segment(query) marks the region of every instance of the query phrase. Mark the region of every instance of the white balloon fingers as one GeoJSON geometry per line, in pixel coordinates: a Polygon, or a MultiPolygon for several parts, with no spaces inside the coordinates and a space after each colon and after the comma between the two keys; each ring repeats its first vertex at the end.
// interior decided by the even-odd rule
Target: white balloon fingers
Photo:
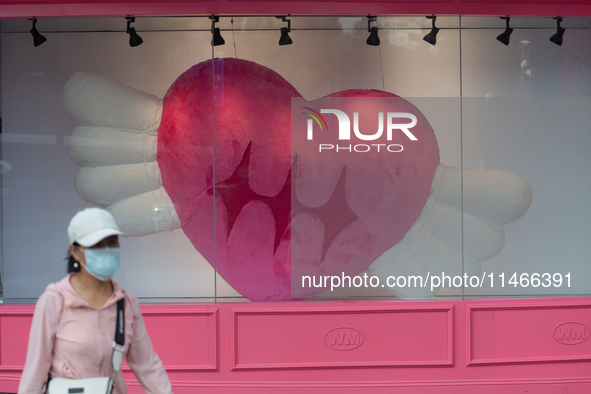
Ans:
{"type": "MultiPolygon", "coordinates": [[[[470,212],[490,219],[502,225],[516,220],[525,214],[531,205],[532,193],[529,183],[519,175],[508,171],[492,170],[464,169],[463,174],[463,209],[470,212]]],[[[460,201],[458,193],[461,185],[461,168],[447,167],[444,176],[439,196],[438,201],[460,208],[460,201]]]]}
{"type": "Polygon", "coordinates": [[[80,166],[87,167],[102,166],[116,164],[130,164],[156,161],[157,145],[157,136],[153,135],[131,132],[120,129],[101,127],[81,126],[77,126],[68,138],[66,143],[68,152],[73,161],[80,166]]]}
{"type": "Polygon", "coordinates": [[[80,166],[75,182],[76,191],[85,201],[107,208],[115,217],[122,231],[131,236],[142,236],[180,228],[180,221],[171,200],[162,186],[161,176],[157,161],[157,135],[162,112],[162,100],[154,96],[129,87],[105,77],[91,74],[77,73],[65,85],[63,95],[64,108],[78,124],[66,142],[68,152],[73,161],[80,166]]]}
{"type": "Polygon", "coordinates": [[[458,208],[436,201],[432,210],[421,215],[417,223],[419,223],[436,237],[458,251],[462,250],[462,232],[463,234],[463,243],[464,251],[474,256],[480,260],[490,259],[500,252],[504,244],[504,231],[501,225],[485,217],[474,214],[465,210],[462,216],[462,211],[458,208]]]}
{"type": "Polygon", "coordinates": [[[164,231],[171,231],[180,228],[180,221],[174,206],[164,188],[160,187],[159,189],[136,195],[108,206],[107,209],[117,218],[117,222],[120,228],[126,235],[133,236],[141,236],[153,234],[164,231]]]}
{"type": "Polygon", "coordinates": [[[448,275],[462,275],[461,254],[461,244],[458,249],[457,245],[452,245],[441,239],[434,233],[422,227],[414,237],[407,242],[408,250],[424,264],[432,274],[440,274],[443,272],[448,275]]]}
{"type": "Polygon", "coordinates": [[[497,255],[503,248],[505,241],[505,237],[503,227],[499,224],[487,218],[464,211],[463,219],[464,229],[464,251],[468,253],[481,261],[490,259],[497,255]]]}
{"type": "Polygon", "coordinates": [[[162,110],[162,100],[154,96],[126,86],[103,76],[81,73],[77,73],[69,79],[64,88],[63,97],[63,103],[67,112],[81,125],[111,127],[125,129],[151,132],[156,134],[159,126],[162,110]]]}
{"type": "Polygon", "coordinates": [[[160,188],[161,184],[160,172],[156,162],[147,162],[149,163],[91,167],[81,167],[77,174],[75,183],[77,192],[84,200],[100,206],[106,206],[135,195],[160,188]]]}

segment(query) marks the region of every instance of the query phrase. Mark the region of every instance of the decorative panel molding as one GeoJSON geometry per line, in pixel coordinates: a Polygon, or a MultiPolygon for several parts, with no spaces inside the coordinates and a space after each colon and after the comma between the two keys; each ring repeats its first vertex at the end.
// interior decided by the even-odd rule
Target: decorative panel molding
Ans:
{"type": "Polygon", "coordinates": [[[574,361],[591,361],[591,303],[548,305],[491,305],[483,306],[471,305],[467,306],[467,365],[523,364],[574,361]]]}
{"type": "Polygon", "coordinates": [[[34,305],[29,308],[13,309],[9,307],[0,309],[0,372],[22,372],[25,362],[30,328],[34,311],[34,305]]]}
{"type": "MultiPolygon", "coordinates": [[[[554,394],[566,392],[580,394],[586,394],[591,392],[591,378],[568,378],[566,379],[521,379],[517,380],[489,379],[482,379],[477,382],[452,380],[435,384],[424,381],[375,381],[355,382],[337,381],[297,383],[293,382],[280,382],[266,381],[262,382],[230,381],[225,382],[213,381],[171,381],[175,394],[211,393],[222,394],[255,394],[266,393],[277,394],[281,393],[290,394],[298,393],[315,394],[393,394],[490,394],[519,393],[554,394]]],[[[145,394],[138,382],[134,381],[127,384],[129,394],[145,394]]]]}
{"type": "MultiPolygon", "coordinates": [[[[218,371],[218,309],[195,310],[187,309],[157,309],[157,307],[148,308],[142,306],[144,320],[155,350],[161,359],[166,369],[171,372],[218,371]]],[[[34,305],[29,308],[17,310],[0,308],[0,372],[11,372],[22,373],[25,361],[30,327],[34,310],[34,305]]],[[[125,363],[122,371],[131,372],[129,366],[125,363]]]]}
{"type": "Polygon", "coordinates": [[[429,306],[410,306],[351,308],[316,308],[254,309],[242,308],[231,309],[231,354],[232,370],[364,367],[397,366],[453,366],[453,305],[429,306]]]}
{"type": "MultiPolygon", "coordinates": [[[[172,372],[218,371],[218,309],[197,310],[157,309],[147,309],[142,306],[142,312],[147,330],[149,334],[156,352],[162,361],[166,370],[172,372]]],[[[122,369],[125,372],[131,372],[126,363],[122,369]]]]}
{"type": "MultiPolygon", "coordinates": [[[[591,332],[591,298],[564,299],[386,302],[337,302],[258,304],[162,304],[142,305],[143,315],[154,346],[169,371],[174,392],[178,394],[207,393],[338,393],[355,393],[460,394],[520,392],[526,391],[551,394],[556,392],[591,393],[591,332]],[[464,353],[466,343],[467,361],[455,362],[454,348],[464,353]]],[[[16,393],[25,357],[33,305],[0,305],[0,392],[16,393]]],[[[124,373],[130,394],[140,394],[144,392],[128,367],[124,373]]]]}

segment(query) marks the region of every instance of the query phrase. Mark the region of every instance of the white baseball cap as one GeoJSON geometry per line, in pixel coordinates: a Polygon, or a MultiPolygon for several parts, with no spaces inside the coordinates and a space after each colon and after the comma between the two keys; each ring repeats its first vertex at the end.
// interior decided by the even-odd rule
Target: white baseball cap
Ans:
{"type": "Polygon", "coordinates": [[[75,242],[85,247],[93,246],[105,238],[114,235],[124,235],[120,230],[112,214],[104,209],[98,208],[87,208],[77,213],[72,219],[68,227],[68,235],[71,244],[75,242]]]}

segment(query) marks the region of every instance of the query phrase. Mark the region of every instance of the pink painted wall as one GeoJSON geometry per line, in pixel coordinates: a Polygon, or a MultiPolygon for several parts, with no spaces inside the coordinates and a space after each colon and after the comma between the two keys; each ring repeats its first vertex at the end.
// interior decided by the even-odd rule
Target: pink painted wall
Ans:
{"type": "MultiPolygon", "coordinates": [[[[175,393],[288,393],[387,393],[395,389],[397,393],[591,393],[591,299],[582,299],[481,300],[469,301],[355,302],[189,305],[142,305],[146,325],[155,347],[169,373],[175,393]]],[[[25,358],[29,327],[33,310],[33,305],[3,305],[0,309],[0,392],[15,392],[25,358]]],[[[143,392],[128,368],[124,368],[131,394],[143,392]]]]}
{"type": "Polygon", "coordinates": [[[525,0],[418,0],[413,1],[393,0],[369,1],[330,0],[320,1],[307,0],[301,1],[275,0],[179,0],[171,1],[155,0],[151,1],[133,0],[122,1],[118,0],[0,0],[0,18],[14,18],[88,16],[155,15],[205,15],[209,14],[228,15],[251,15],[255,14],[270,15],[313,15],[317,14],[362,15],[370,14],[375,15],[492,15],[563,16],[591,16],[591,2],[587,0],[540,0],[532,2],[525,0]]]}

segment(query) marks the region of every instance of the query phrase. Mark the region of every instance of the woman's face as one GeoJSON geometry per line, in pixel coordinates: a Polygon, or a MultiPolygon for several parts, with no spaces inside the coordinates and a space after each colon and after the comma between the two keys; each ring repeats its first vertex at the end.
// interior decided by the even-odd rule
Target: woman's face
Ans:
{"type": "Polygon", "coordinates": [[[78,261],[86,265],[86,261],[85,257],[84,250],[89,249],[99,249],[107,247],[114,248],[119,248],[120,246],[119,239],[118,235],[113,235],[103,239],[96,244],[89,247],[80,246],[76,247],[70,244],[70,250],[74,258],[78,261]]]}

